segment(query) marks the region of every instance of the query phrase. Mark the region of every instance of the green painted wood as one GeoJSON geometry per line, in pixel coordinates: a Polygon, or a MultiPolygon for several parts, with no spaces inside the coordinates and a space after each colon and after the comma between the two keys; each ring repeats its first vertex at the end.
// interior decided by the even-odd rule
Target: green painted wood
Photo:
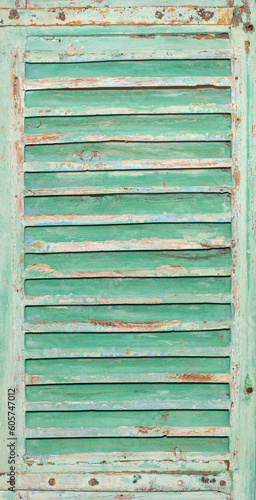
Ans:
{"type": "Polygon", "coordinates": [[[172,194],[156,194],[107,195],[97,197],[93,196],[43,197],[26,197],[24,210],[25,216],[29,221],[28,225],[50,225],[58,223],[65,225],[94,224],[112,224],[117,223],[121,224],[163,222],[231,222],[231,200],[229,195],[225,194],[172,194]]]}
{"type": "Polygon", "coordinates": [[[229,305],[221,304],[163,305],[161,304],[156,306],[150,305],[81,306],[27,306],[25,309],[25,330],[33,332],[52,332],[71,331],[78,332],[111,331],[115,332],[128,331],[134,332],[141,331],[175,331],[221,329],[230,328],[231,324],[231,309],[229,305]]]}
{"type": "Polygon", "coordinates": [[[41,64],[37,64],[27,63],[25,77],[29,80],[36,80],[53,79],[56,84],[61,85],[61,80],[68,78],[78,79],[91,78],[104,78],[104,82],[109,78],[116,78],[120,77],[127,78],[144,78],[148,77],[150,81],[154,78],[174,78],[213,77],[217,79],[222,77],[229,77],[231,73],[230,61],[228,59],[218,60],[203,60],[171,60],[163,61],[159,60],[151,61],[119,61],[118,63],[111,61],[101,63],[97,62],[93,63],[67,63],[49,64],[45,63],[41,64]]]}
{"type": "Polygon", "coordinates": [[[210,276],[227,276],[231,274],[231,254],[229,249],[212,249],[208,250],[164,251],[155,252],[151,251],[129,252],[92,252],[88,255],[87,253],[52,254],[25,254],[24,259],[24,278],[77,278],[85,277],[89,278],[96,277],[141,277],[210,276]]]}
{"type": "MultiPolygon", "coordinates": [[[[143,471],[141,474],[135,474],[131,472],[119,473],[100,472],[95,474],[89,473],[72,474],[72,477],[67,474],[57,474],[55,482],[56,486],[61,483],[62,488],[68,491],[78,490],[78,483],[83,491],[96,491],[92,484],[97,485],[97,491],[112,491],[119,492],[119,498],[123,491],[143,491],[144,493],[148,491],[181,491],[181,485],[178,483],[176,475],[166,473],[162,475],[156,474],[155,472],[149,473],[143,471]]],[[[211,483],[217,482],[219,490],[226,493],[230,493],[230,478],[228,473],[218,474],[217,481],[211,472],[208,477],[209,481],[209,485],[204,483],[204,476],[200,475],[189,475],[183,472],[180,476],[183,491],[207,491],[216,489],[216,484],[211,483]]],[[[49,483],[49,474],[38,473],[38,487],[41,490],[51,490],[49,483]]],[[[28,489],[34,474],[26,473],[21,476],[19,483],[23,489],[28,489]]],[[[36,455],[31,459],[34,461],[46,462],[49,455],[36,455]]],[[[170,452],[163,452],[163,455],[170,455],[170,452]]],[[[56,455],[52,455],[49,459],[54,459],[56,455]]],[[[188,451],[188,456],[193,454],[188,451]]],[[[201,455],[206,457],[206,452],[201,455]]],[[[98,454],[92,454],[93,458],[98,454]]],[[[79,454],[79,459],[83,454],[79,454]]],[[[72,458],[72,454],[67,456],[72,458]]],[[[222,453],[221,458],[225,457],[222,453]]]]}
{"type": "MultiPolygon", "coordinates": [[[[106,36],[102,37],[88,36],[50,36],[29,36],[27,39],[27,62],[41,63],[42,62],[88,62],[133,60],[172,59],[228,59],[234,54],[228,37],[203,37],[191,35],[191,33],[184,36],[184,31],[180,30],[183,35],[165,36],[162,28],[161,35],[154,35],[149,38],[145,37],[129,36],[118,35],[118,51],[116,44],[116,38],[113,36],[108,36],[105,28],[106,36]]],[[[150,34],[151,27],[146,34],[150,34]]]]}
{"type": "Polygon", "coordinates": [[[191,383],[175,384],[141,384],[136,384],[87,384],[75,384],[35,386],[26,386],[27,409],[39,411],[42,410],[81,410],[85,409],[90,410],[120,410],[173,409],[221,409],[225,410],[229,409],[229,384],[197,384],[191,383]]]}
{"type": "Polygon", "coordinates": [[[130,90],[100,90],[96,91],[90,90],[47,90],[27,91],[25,95],[25,116],[30,117],[38,116],[95,115],[136,114],[187,113],[223,113],[231,111],[231,90],[224,88],[183,89],[130,90]]]}
{"type": "MultiPolygon", "coordinates": [[[[34,8],[38,7],[40,8],[51,7],[70,6],[70,0],[30,0],[29,3],[30,8],[34,8]]],[[[128,3],[124,0],[105,0],[100,2],[100,7],[126,7],[128,3]]],[[[170,0],[161,0],[161,2],[158,0],[140,0],[140,6],[152,6],[159,7],[159,3],[162,6],[170,6],[170,0]]],[[[207,0],[207,7],[222,7],[229,6],[228,0],[207,0]]],[[[82,2],[78,0],[72,2],[72,7],[81,7],[86,6],[91,7],[95,7],[95,3],[94,0],[86,0],[86,2],[82,2]]],[[[205,0],[200,3],[200,0],[192,1],[190,5],[201,6],[205,7],[205,0]]],[[[4,0],[3,5],[5,7],[14,6],[14,0],[4,0]]],[[[178,0],[173,0],[172,5],[175,6],[180,6],[182,1],[178,0]]],[[[133,0],[129,0],[129,6],[137,6],[136,2],[133,0]]]]}
{"type": "Polygon", "coordinates": [[[83,359],[27,360],[25,365],[26,383],[31,385],[44,384],[93,383],[137,383],[144,382],[148,383],[157,382],[182,382],[188,380],[191,382],[229,382],[229,358],[179,358],[175,358],[127,359],[83,359]]]}
{"type": "Polygon", "coordinates": [[[60,428],[68,430],[73,428],[82,430],[87,428],[92,430],[98,428],[109,429],[109,433],[113,429],[129,428],[136,427],[150,428],[155,427],[182,427],[186,428],[199,427],[229,427],[229,412],[226,410],[216,410],[212,411],[206,410],[177,410],[173,411],[112,411],[108,412],[108,419],[104,412],[95,411],[91,412],[86,411],[76,412],[26,412],[26,424],[28,429],[46,429],[51,429],[56,431],[60,428]]]}
{"type": "Polygon", "coordinates": [[[229,277],[213,277],[199,278],[195,277],[191,278],[146,278],[142,279],[138,278],[101,278],[49,279],[25,280],[25,289],[26,303],[38,305],[79,304],[139,304],[184,303],[228,303],[232,301],[231,292],[231,281],[229,277]]]}
{"type": "Polygon", "coordinates": [[[87,449],[90,453],[119,451],[123,452],[128,451],[132,448],[135,451],[149,451],[153,452],[158,450],[167,452],[172,451],[176,448],[177,450],[192,452],[205,451],[205,452],[225,454],[228,450],[228,440],[225,438],[190,438],[189,440],[182,438],[160,438],[162,439],[152,438],[139,439],[133,438],[117,438],[115,439],[107,438],[100,440],[87,438],[85,439],[69,439],[59,440],[50,439],[32,440],[27,440],[27,454],[32,455],[47,455],[75,453],[84,453],[87,449]]]}
{"type": "Polygon", "coordinates": [[[39,253],[58,252],[80,252],[87,251],[140,250],[151,249],[149,250],[196,249],[209,248],[213,247],[222,248],[230,247],[232,245],[230,224],[216,224],[159,224],[118,225],[67,227],[47,227],[43,228],[33,227],[27,227],[25,230],[25,251],[39,253]]]}
{"type": "Polygon", "coordinates": [[[125,333],[99,333],[95,334],[73,333],[63,333],[45,334],[27,333],[25,336],[25,349],[24,356],[29,359],[46,358],[62,358],[90,357],[94,358],[115,357],[134,357],[143,356],[147,357],[166,356],[206,356],[210,357],[221,356],[228,356],[230,353],[230,330],[213,330],[211,331],[175,332],[125,333]]]}
{"type": "Polygon", "coordinates": [[[0,12],[3,26],[17,25],[20,26],[31,26],[58,25],[56,26],[81,24],[88,25],[104,25],[109,24],[116,25],[140,25],[143,17],[143,24],[146,25],[158,24],[163,25],[165,24],[178,25],[186,24],[197,25],[205,24],[229,26],[232,19],[233,9],[228,7],[222,8],[216,8],[208,10],[208,15],[204,15],[198,7],[171,7],[167,8],[161,6],[157,9],[151,6],[121,7],[95,7],[77,8],[67,7],[30,10],[26,5],[26,9],[19,9],[18,15],[10,15],[9,9],[1,9],[0,12]]]}
{"type": "Polygon", "coordinates": [[[25,173],[25,194],[30,196],[33,195],[53,195],[96,194],[122,193],[179,192],[216,192],[231,191],[232,179],[230,169],[187,169],[185,170],[164,170],[125,172],[117,172],[113,171],[107,172],[77,172],[25,173]]]}
{"type": "Polygon", "coordinates": [[[141,169],[160,168],[164,169],[171,168],[188,168],[201,166],[205,166],[208,168],[222,166],[232,166],[230,161],[231,151],[230,143],[222,142],[212,142],[154,143],[132,143],[104,142],[105,143],[60,144],[25,146],[25,169],[35,171],[74,170],[100,170],[141,169]]]}
{"type": "Polygon", "coordinates": [[[32,144],[55,142],[55,143],[93,141],[164,141],[210,141],[219,140],[223,141],[231,139],[230,133],[231,119],[229,114],[207,114],[185,115],[156,115],[153,121],[150,116],[144,115],[95,117],[93,116],[84,117],[80,116],[74,117],[51,117],[29,118],[25,118],[25,133],[24,142],[32,144]]]}
{"type": "MultiPolygon", "coordinates": [[[[140,492],[122,493],[122,500],[229,500],[229,497],[225,494],[216,491],[210,492],[202,492],[198,491],[196,492],[166,492],[168,493],[160,492],[161,493],[156,492],[152,493],[148,492],[140,492]]],[[[70,496],[71,492],[51,492],[50,494],[46,491],[28,491],[27,494],[26,500],[44,500],[48,498],[54,500],[64,499],[67,500],[118,500],[118,495],[120,498],[120,494],[112,493],[100,493],[72,492],[72,497],[70,496]]],[[[18,492],[23,500],[22,492],[18,492]]]]}

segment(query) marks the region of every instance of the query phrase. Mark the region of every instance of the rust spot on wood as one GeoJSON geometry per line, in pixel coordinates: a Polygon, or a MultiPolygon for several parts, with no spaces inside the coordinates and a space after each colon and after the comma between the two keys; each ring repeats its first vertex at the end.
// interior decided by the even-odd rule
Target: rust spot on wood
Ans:
{"type": "Polygon", "coordinates": [[[209,477],[208,476],[204,476],[204,475],[201,477],[201,481],[206,484],[209,483],[209,477]]]}
{"type": "Polygon", "coordinates": [[[96,480],[98,479],[93,478],[92,479],[88,481],[89,485],[91,486],[95,486],[99,484],[100,483],[96,480]]]}
{"type": "Polygon", "coordinates": [[[250,50],[250,42],[249,41],[245,41],[245,48],[246,54],[249,54],[250,50]]]}
{"type": "Polygon", "coordinates": [[[155,16],[157,19],[162,19],[163,15],[164,15],[163,12],[159,11],[156,11],[155,16]]]}
{"type": "Polygon", "coordinates": [[[10,20],[18,20],[20,17],[18,11],[15,9],[11,9],[8,17],[9,17],[10,20]]]}
{"type": "Polygon", "coordinates": [[[60,11],[57,17],[57,19],[63,21],[63,23],[66,19],[66,16],[64,12],[62,11],[60,11]]]}
{"type": "Polygon", "coordinates": [[[255,30],[254,25],[250,23],[245,23],[243,27],[244,31],[247,32],[254,32],[255,30]]]}
{"type": "Polygon", "coordinates": [[[212,11],[206,10],[203,8],[201,8],[197,10],[198,15],[203,19],[203,20],[208,21],[214,16],[214,12],[212,11]]]}

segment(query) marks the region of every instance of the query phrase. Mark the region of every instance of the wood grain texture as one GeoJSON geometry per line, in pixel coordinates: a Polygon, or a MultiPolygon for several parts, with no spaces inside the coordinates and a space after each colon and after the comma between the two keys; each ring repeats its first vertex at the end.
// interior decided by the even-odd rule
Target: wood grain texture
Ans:
{"type": "Polygon", "coordinates": [[[156,252],[152,251],[126,252],[92,252],[88,253],[50,254],[25,254],[24,263],[24,278],[64,278],[123,277],[176,277],[189,276],[193,277],[200,276],[227,276],[231,274],[231,256],[230,249],[221,249],[199,250],[193,251],[189,250],[183,251],[160,251],[156,252]]]}
{"type": "Polygon", "coordinates": [[[226,113],[231,111],[231,90],[226,88],[176,89],[171,89],[139,90],[135,89],[123,90],[77,90],[73,91],[69,90],[47,90],[27,91],[25,95],[25,107],[24,114],[28,117],[40,116],[95,115],[113,115],[120,114],[125,115],[173,113],[226,113]]]}
{"type": "Polygon", "coordinates": [[[16,25],[21,26],[40,26],[87,25],[139,25],[143,22],[144,25],[167,24],[191,24],[195,25],[206,24],[229,25],[232,19],[233,9],[228,7],[223,7],[211,8],[207,11],[194,7],[154,7],[150,6],[142,7],[94,7],[96,6],[84,8],[76,8],[68,7],[41,9],[31,10],[27,8],[13,9],[18,13],[15,15],[10,14],[10,9],[0,9],[0,15],[3,21],[2,26],[16,25]]]}
{"type": "Polygon", "coordinates": [[[200,141],[225,141],[230,139],[230,132],[231,120],[229,114],[205,114],[185,115],[155,115],[153,120],[149,115],[115,116],[96,117],[92,116],[85,117],[79,116],[73,117],[51,117],[29,118],[25,118],[25,129],[24,144],[79,142],[110,141],[200,141]]]}
{"type": "Polygon", "coordinates": [[[25,330],[32,332],[94,332],[114,331],[113,332],[128,332],[173,331],[199,330],[218,329],[228,329],[231,325],[231,309],[229,304],[194,304],[182,305],[178,304],[170,305],[161,305],[152,305],[78,306],[27,306],[25,309],[25,330]]]}
{"type": "Polygon", "coordinates": [[[24,357],[29,359],[52,358],[84,358],[82,357],[103,358],[127,357],[129,358],[142,356],[147,357],[184,356],[188,357],[192,356],[208,356],[206,357],[226,356],[230,356],[230,330],[221,330],[180,332],[170,331],[172,332],[128,333],[113,333],[109,332],[103,333],[63,333],[45,334],[27,333],[25,336],[25,348],[24,357]]]}
{"type": "Polygon", "coordinates": [[[230,224],[226,223],[218,224],[163,224],[160,223],[156,224],[111,225],[99,226],[74,226],[66,227],[62,226],[38,228],[39,227],[27,227],[25,230],[25,248],[26,252],[45,253],[100,251],[107,251],[148,250],[175,250],[194,249],[217,248],[226,248],[232,246],[231,231],[230,224]]]}
{"type": "Polygon", "coordinates": [[[231,290],[231,282],[229,277],[225,277],[187,278],[177,278],[99,278],[52,279],[48,280],[42,279],[25,280],[25,304],[43,305],[74,304],[86,304],[90,305],[97,304],[131,304],[192,303],[229,303],[232,301],[231,290]]]}

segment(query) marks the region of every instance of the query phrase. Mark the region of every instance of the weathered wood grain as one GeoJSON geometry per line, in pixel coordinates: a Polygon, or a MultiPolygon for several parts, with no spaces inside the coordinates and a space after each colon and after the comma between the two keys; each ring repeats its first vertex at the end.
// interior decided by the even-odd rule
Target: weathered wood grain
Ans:
{"type": "MultiPolygon", "coordinates": [[[[120,474],[111,472],[106,474],[102,473],[94,474],[90,473],[78,474],[73,474],[71,477],[66,474],[54,474],[55,482],[53,486],[49,485],[49,474],[38,473],[38,489],[50,491],[59,489],[70,491],[78,491],[78,483],[83,491],[116,491],[123,492],[131,491],[131,499],[134,491],[186,491],[188,490],[198,492],[197,490],[207,492],[217,490],[228,493],[230,492],[230,478],[228,473],[219,474],[216,478],[210,473],[208,478],[210,485],[204,482],[204,475],[192,475],[180,474],[180,480],[176,475],[166,474],[146,473],[138,474],[126,473],[120,474]],[[215,478],[215,483],[211,480],[215,478]],[[183,482],[179,485],[179,480],[183,482]]],[[[27,489],[33,477],[31,473],[23,473],[19,478],[18,484],[20,488],[27,489]]],[[[36,448],[38,440],[30,440],[29,450],[36,448]]],[[[47,440],[41,440],[41,448],[47,448],[47,440]]],[[[119,498],[122,498],[121,493],[119,493],[119,498]]],[[[39,455],[41,459],[45,455],[39,455]]]]}
{"type": "Polygon", "coordinates": [[[231,169],[201,169],[174,170],[165,170],[118,172],[114,171],[106,172],[77,172],[25,173],[25,196],[38,196],[95,194],[136,193],[194,192],[231,192],[232,180],[231,173],[231,169]]]}
{"type": "MultiPolygon", "coordinates": [[[[229,409],[229,385],[221,383],[215,384],[204,383],[204,384],[185,383],[181,384],[172,383],[152,384],[113,384],[75,384],[35,386],[31,385],[26,387],[27,410],[39,411],[40,410],[97,410],[156,410],[165,408],[172,409],[221,409],[225,410],[229,409]]],[[[137,445],[139,450],[139,443],[134,442],[133,452],[137,445]]]]}
{"type": "Polygon", "coordinates": [[[161,34],[151,35],[150,38],[141,36],[137,37],[137,33],[125,36],[118,34],[118,50],[116,44],[117,38],[114,36],[108,36],[105,26],[105,36],[57,36],[29,36],[27,39],[27,45],[26,62],[42,63],[45,62],[51,63],[56,62],[88,62],[113,61],[165,59],[170,60],[185,59],[230,59],[234,54],[229,37],[207,36],[189,33],[184,36],[184,30],[179,34],[165,35],[162,31],[161,34]]]}
{"type": "MultiPolygon", "coordinates": [[[[156,492],[152,493],[148,492],[140,493],[141,492],[122,493],[122,500],[229,500],[229,497],[225,494],[213,491],[213,492],[206,491],[202,492],[198,491],[196,492],[172,492],[162,493],[156,492]]],[[[120,500],[120,493],[100,493],[72,492],[72,500],[120,500]]],[[[30,491],[26,492],[26,498],[21,490],[19,493],[21,500],[43,500],[47,499],[49,494],[48,491],[30,491]]],[[[65,492],[51,491],[50,495],[52,500],[58,499],[62,498],[66,500],[70,500],[70,493],[65,492]]]]}
{"type": "Polygon", "coordinates": [[[104,358],[126,357],[130,358],[142,356],[146,357],[183,356],[189,357],[200,356],[214,357],[219,356],[225,357],[230,355],[230,330],[211,330],[209,331],[182,331],[139,333],[113,333],[109,332],[105,333],[63,333],[45,334],[27,333],[25,336],[24,357],[29,359],[52,358],[83,358],[81,357],[104,358]]]}
{"type": "Polygon", "coordinates": [[[86,304],[90,305],[97,304],[150,304],[173,303],[229,303],[232,301],[231,290],[231,281],[229,277],[184,277],[180,278],[103,278],[48,279],[34,279],[25,281],[25,304],[36,305],[86,304]]]}
{"type": "Polygon", "coordinates": [[[81,170],[115,170],[166,169],[223,168],[232,166],[231,159],[231,144],[228,142],[201,142],[177,142],[167,143],[163,142],[159,143],[111,142],[60,144],[25,146],[25,160],[24,171],[56,171],[81,170]]]}
{"type": "Polygon", "coordinates": [[[231,325],[231,310],[230,305],[224,304],[194,304],[182,305],[178,304],[170,305],[151,305],[79,306],[27,306],[25,309],[25,331],[36,332],[108,332],[130,332],[173,331],[229,329],[231,325]]]}
{"type": "Polygon", "coordinates": [[[163,251],[153,252],[155,251],[123,252],[92,252],[88,255],[87,253],[52,254],[26,254],[24,257],[24,278],[66,278],[121,277],[141,277],[210,276],[227,276],[231,274],[231,254],[229,249],[208,249],[210,250],[163,251]]]}
{"type": "Polygon", "coordinates": [[[143,437],[149,436],[154,437],[166,435],[170,437],[176,433],[177,436],[196,436],[213,435],[221,437],[229,435],[229,412],[226,410],[199,410],[151,411],[115,411],[109,412],[107,420],[105,413],[97,411],[91,412],[82,411],[78,412],[27,412],[26,417],[27,426],[26,437],[91,437],[96,437],[100,432],[102,437],[137,435],[143,437]]]}
{"type": "Polygon", "coordinates": [[[156,224],[141,224],[123,225],[87,226],[28,227],[25,230],[25,252],[46,253],[100,251],[114,251],[147,250],[175,250],[194,249],[227,248],[232,246],[231,231],[230,224],[226,223],[218,224],[163,224],[160,223],[156,224]]]}
{"type": "Polygon", "coordinates": [[[44,116],[91,115],[115,115],[119,114],[126,115],[140,114],[195,113],[226,113],[231,111],[231,93],[230,89],[224,88],[209,88],[174,89],[147,89],[139,90],[135,89],[121,90],[48,90],[27,91],[25,95],[25,106],[24,115],[27,117],[44,116]]]}
{"type": "Polygon", "coordinates": [[[230,133],[231,119],[229,114],[205,114],[185,115],[155,115],[153,121],[151,116],[144,115],[95,117],[93,116],[84,117],[80,116],[74,117],[51,117],[29,118],[25,118],[25,129],[24,144],[63,143],[67,142],[100,141],[181,141],[225,141],[230,139],[230,133]]]}
{"type": "Polygon", "coordinates": [[[229,366],[229,358],[186,358],[168,357],[162,359],[158,357],[149,359],[140,358],[122,359],[57,359],[53,360],[43,359],[26,360],[25,369],[25,381],[27,385],[56,384],[66,384],[73,383],[77,384],[88,383],[139,383],[143,382],[147,383],[160,382],[170,383],[175,382],[197,382],[230,383],[229,366]]]}
{"type": "Polygon", "coordinates": [[[233,9],[228,7],[224,7],[210,8],[207,10],[194,7],[154,7],[150,6],[136,7],[91,7],[87,6],[85,9],[72,7],[51,8],[31,10],[27,8],[12,9],[18,14],[12,15],[10,9],[0,9],[0,14],[3,26],[15,25],[22,26],[47,26],[52,25],[56,26],[69,25],[116,25],[125,25],[127,24],[140,25],[143,18],[143,25],[170,24],[188,24],[199,25],[197,24],[229,25],[232,19],[233,9]]]}
{"type": "Polygon", "coordinates": [[[231,201],[230,196],[224,193],[214,194],[202,194],[196,193],[174,194],[154,194],[108,195],[96,197],[92,196],[84,196],[32,197],[26,197],[24,204],[24,222],[26,226],[76,225],[84,224],[88,225],[107,224],[167,223],[204,222],[231,222],[231,201]]]}

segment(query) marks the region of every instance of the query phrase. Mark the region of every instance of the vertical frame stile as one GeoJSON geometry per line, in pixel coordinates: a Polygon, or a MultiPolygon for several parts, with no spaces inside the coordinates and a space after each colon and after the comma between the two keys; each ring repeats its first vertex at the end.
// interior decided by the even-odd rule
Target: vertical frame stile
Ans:
{"type": "MultiPolygon", "coordinates": [[[[25,391],[24,376],[25,370],[23,353],[24,347],[24,333],[23,329],[24,319],[24,293],[23,270],[23,258],[24,230],[23,223],[24,203],[23,199],[24,183],[23,165],[24,159],[24,147],[23,143],[24,123],[23,113],[24,105],[24,92],[23,88],[24,76],[24,47],[20,47],[12,50],[11,55],[11,128],[12,184],[12,273],[13,295],[13,331],[14,345],[13,368],[13,378],[16,391],[16,436],[17,440],[16,451],[16,467],[18,472],[22,472],[24,468],[25,441],[24,437],[25,421],[25,415],[23,407],[25,399],[25,391]]],[[[21,41],[23,45],[25,41],[25,36],[21,41]]]]}
{"type": "Polygon", "coordinates": [[[241,237],[241,231],[245,228],[241,223],[241,191],[242,187],[241,170],[241,166],[243,162],[241,150],[241,102],[240,98],[241,94],[241,51],[235,48],[234,52],[234,56],[231,61],[232,69],[232,159],[233,163],[232,170],[233,183],[232,196],[232,237],[233,241],[232,256],[232,294],[233,298],[232,311],[231,350],[231,364],[230,368],[231,372],[230,398],[231,402],[230,415],[230,425],[232,430],[230,437],[230,449],[231,459],[230,468],[232,472],[238,467],[239,443],[238,436],[239,396],[239,335],[241,318],[240,317],[240,289],[241,273],[246,272],[242,268],[240,259],[242,238],[241,237]]]}
{"type": "MultiPolygon", "coordinates": [[[[237,406],[232,413],[231,443],[232,451],[236,456],[236,460],[232,462],[233,471],[233,485],[232,500],[253,500],[255,496],[255,278],[255,207],[256,192],[255,185],[255,62],[255,27],[249,34],[243,24],[233,28],[231,32],[233,45],[236,49],[236,56],[235,65],[238,71],[235,82],[235,108],[233,130],[233,146],[234,172],[240,185],[239,190],[235,189],[233,201],[234,219],[233,225],[234,229],[235,249],[233,253],[234,269],[233,288],[236,311],[235,328],[233,334],[233,340],[237,348],[237,360],[235,364],[238,373],[237,388],[238,397],[236,397],[237,406]]],[[[251,5],[251,13],[255,18],[255,6],[251,5]]]]}
{"type": "MultiPolygon", "coordinates": [[[[10,249],[11,245],[11,234],[10,230],[11,216],[10,202],[11,190],[11,180],[10,171],[11,167],[10,148],[10,109],[9,105],[10,83],[9,75],[10,71],[10,50],[8,39],[2,29],[0,32],[0,82],[2,82],[0,96],[0,128],[1,132],[0,149],[0,171],[1,175],[0,192],[0,219],[1,241],[0,246],[1,250],[0,267],[0,307],[1,311],[0,332],[0,381],[1,393],[0,416],[0,472],[7,472],[8,468],[7,429],[7,420],[6,415],[8,388],[11,388],[12,350],[12,342],[10,341],[12,320],[12,288],[11,265],[10,249]]],[[[6,478],[0,475],[1,483],[1,488],[6,488],[6,478]]]]}

